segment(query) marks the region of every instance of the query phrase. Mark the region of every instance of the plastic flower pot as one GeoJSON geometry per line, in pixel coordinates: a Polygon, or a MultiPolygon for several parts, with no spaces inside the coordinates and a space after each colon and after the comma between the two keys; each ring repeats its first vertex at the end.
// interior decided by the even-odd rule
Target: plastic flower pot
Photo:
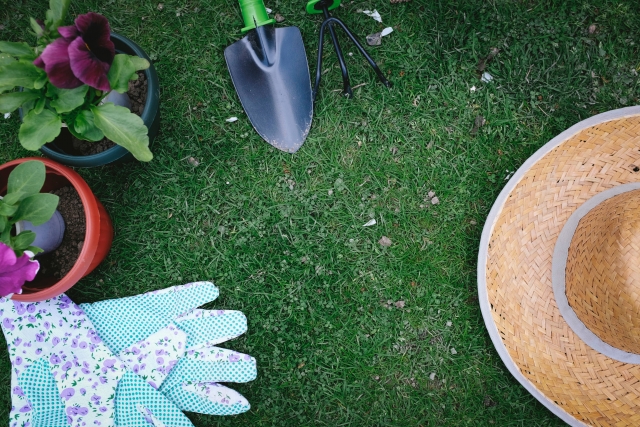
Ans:
{"type": "Polygon", "coordinates": [[[64,220],[61,214],[56,210],[51,218],[46,222],[38,226],[33,225],[30,221],[18,221],[15,225],[15,229],[16,235],[24,231],[31,231],[35,233],[36,237],[32,245],[43,250],[42,254],[50,253],[59,247],[62,242],[64,236],[65,226],[64,220]]]}
{"type": "Polygon", "coordinates": [[[84,209],[86,230],[84,242],[78,258],[69,272],[61,279],[44,276],[39,273],[33,281],[24,283],[22,294],[14,294],[12,299],[20,301],[32,302],[44,300],[54,297],[66,291],[95,269],[99,263],[103,261],[110,249],[113,238],[113,226],[105,208],[92,192],[88,185],[75,171],[52,160],[44,158],[22,158],[0,165],[0,194],[5,194],[9,173],[19,164],[31,160],[38,160],[44,163],[46,168],[46,180],[41,192],[49,192],[70,185],[77,191],[84,209]]]}
{"type": "MultiPolygon", "coordinates": [[[[17,235],[24,231],[32,231],[37,235],[31,245],[42,249],[41,255],[42,254],[50,253],[59,247],[64,237],[65,224],[61,214],[56,210],[50,219],[46,222],[38,226],[33,225],[30,221],[22,220],[15,223],[14,226],[15,234],[17,235]]],[[[0,196],[0,201],[4,197],[0,196]]]]}
{"type": "MultiPolygon", "coordinates": [[[[126,149],[118,145],[97,154],[84,156],[73,155],[68,153],[71,142],[71,135],[67,128],[63,127],[59,136],[52,142],[44,145],[41,150],[46,156],[58,162],[69,166],[80,167],[93,167],[133,160],[134,158],[126,149]]],[[[115,46],[116,52],[139,56],[148,60],[151,64],[148,69],[144,70],[147,80],[147,97],[141,118],[148,129],[148,133],[151,144],[158,132],[160,123],[159,100],[159,83],[156,71],[148,56],[139,46],[129,39],[116,33],[111,33],[111,39],[115,46]]],[[[22,119],[22,110],[20,113],[22,119]]]]}

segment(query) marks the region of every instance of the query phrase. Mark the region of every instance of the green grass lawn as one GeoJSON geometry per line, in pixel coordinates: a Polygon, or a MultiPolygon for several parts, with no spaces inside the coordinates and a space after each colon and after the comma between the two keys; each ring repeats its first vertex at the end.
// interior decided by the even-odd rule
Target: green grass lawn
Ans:
{"type": "MultiPolygon", "coordinates": [[[[636,0],[587,1],[425,1],[391,5],[388,0],[346,1],[336,12],[361,38],[390,25],[396,29],[377,47],[367,48],[395,86],[390,90],[377,83],[374,72],[341,37],[353,85],[362,84],[351,101],[340,97],[341,79],[336,57],[326,40],[323,80],[309,137],[297,155],[284,154],[268,145],[253,130],[236,96],[223,57],[223,48],[240,38],[241,18],[235,1],[183,0],[121,0],[75,0],[71,8],[72,15],[93,11],[107,15],[114,30],[136,41],[152,58],[160,77],[162,126],[152,148],[154,161],[79,170],[112,216],[116,235],[111,252],[101,266],[67,293],[78,303],[128,296],[197,280],[213,280],[221,289],[221,298],[211,306],[244,311],[249,320],[248,334],[224,345],[254,355],[258,361],[258,379],[235,387],[252,402],[251,412],[230,418],[188,414],[196,426],[357,426],[562,425],[559,421],[512,378],[499,358],[485,330],[477,300],[476,267],[479,238],[487,214],[508,176],[542,145],[570,125],[597,113],[639,103],[640,6],[636,0]],[[485,68],[495,79],[487,84],[478,79],[477,64],[494,46],[500,52],[485,68]],[[382,16],[384,26],[356,10],[376,8],[382,16]],[[487,122],[475,132],[471,132],[479,115],[487,122]],[[388,248],[377,243],[384,235],[393,242],[388,248]],[[240,119],[234,123],[224,121],[233,115],[240,119]],[[363,227],[373,217],[376,226],[363,227]]],[[[0,0],[0,40],[27,38],[28,17],[44,17],[45,0],[0,0]]],[[[266,5],[302,30],[311,68],[315,67],[319,17],[306,15],[301,1],[270,0],[266,5]]],[[[35,154],[23,150],[16,139],[20,120],[15,113],[9,120],[0,119],[0,162],[35,154]]],[[[9,361],[5,351],[0,356],[0,420],[7,420],[10,404],[9,361]]]]}

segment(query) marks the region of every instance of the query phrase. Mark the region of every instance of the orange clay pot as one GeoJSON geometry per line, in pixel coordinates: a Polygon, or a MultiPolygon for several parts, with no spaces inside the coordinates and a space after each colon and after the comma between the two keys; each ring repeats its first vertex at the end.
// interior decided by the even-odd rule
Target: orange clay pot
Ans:
{"type": "Polygon", "coordinates": [[[46,168],[46,180],[41,192],[50,192],[66,186],[72,185],[79,195],[84,208],[86,232],[83,247],[76,262],[70,271],[60,280],[38,274],[34,280],[24,284],[22,294],[14,294],[11,299],[20,301],[33,302],[45,300],[57,296],[66,291],[95,269],[106,256],[110,250],[113,238],[113,228],[111,220],[102,204],[95,196],[87,184],[77,172],[50,159],[33,157],[14,160],[0,166],[0,194],[5,194],[9,173],[19,164],[31,160],[37,160],[43,162],[46,168]]]}

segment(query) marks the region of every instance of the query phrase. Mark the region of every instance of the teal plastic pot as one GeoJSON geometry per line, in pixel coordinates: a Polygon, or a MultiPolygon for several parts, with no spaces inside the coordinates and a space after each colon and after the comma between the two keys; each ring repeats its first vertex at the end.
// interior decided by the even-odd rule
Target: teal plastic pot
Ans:
{"type": "MultiPolygon", "coordinates": [[[[61,133],[53,142],[44,145],[40,150],[48,157],[65,165],[77,167],[93,167],[133,160],[133,155],[124,148],[118,145],[97,154],[85,156],[79,156],[70,154],[64,150],[71,145],[71,135],[67,128],[62,128],[61,133]]],[[[157,73],[152,63],[149,68],[144,71],[148,82],[146,103],[141,117],[148,129],[149,140],[151,144],[158,132],[160,123],[159,100],[159,83],[157,73]]],[[[129,39],[116,33],[111,33],[111,38],[118,53],[124,53],[141,57],[146,59],[151,63],[150,58],[139,46],[129,39]]]]}

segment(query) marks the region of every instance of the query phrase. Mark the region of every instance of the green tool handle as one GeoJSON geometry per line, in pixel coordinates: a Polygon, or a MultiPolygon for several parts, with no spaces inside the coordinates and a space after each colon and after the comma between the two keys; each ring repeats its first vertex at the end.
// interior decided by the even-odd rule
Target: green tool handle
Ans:
{"type": "Polygon", "coordinates": [[[245,26],[242,30],[242,34],[248,31],[264,25],[276,23],[274,19],[270,19],[264,5],[263,0],[239,0],[241,10],[245,26]]]}

